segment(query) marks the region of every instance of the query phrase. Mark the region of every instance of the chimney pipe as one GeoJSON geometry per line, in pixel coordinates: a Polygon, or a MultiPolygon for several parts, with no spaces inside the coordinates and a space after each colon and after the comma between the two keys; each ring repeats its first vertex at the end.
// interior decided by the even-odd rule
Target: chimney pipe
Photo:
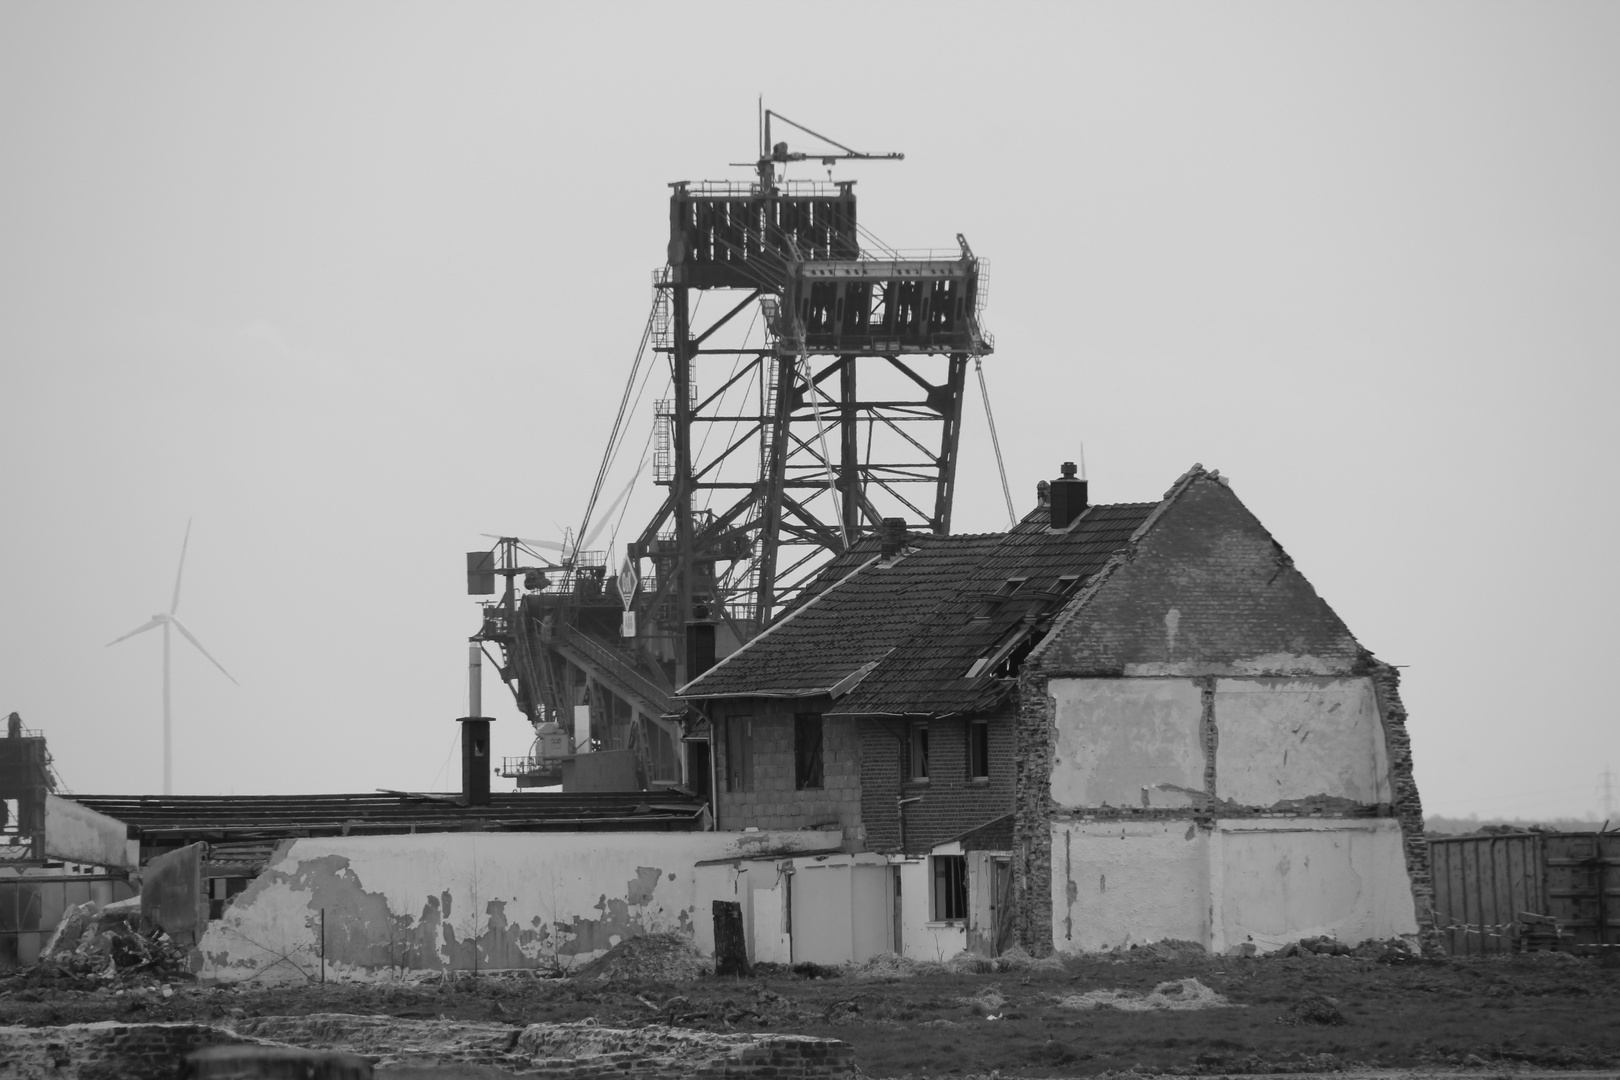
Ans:
{"type": "Polygon", "coordinates": [[[882,557],[891,558],[899,554],[904,549],[907,533],[907,524],[904,518],[895,517],[882,519],[880,534],[880,548],[882,557]]]}
{"type": "Polygon", "coordinates": [[[1067,528],[1088,506],[1088,481],[1076,478],[1076,465],[1072,462],[1065,462],[1062,466],[1063,476],[1051,482],[1050,492],[1051,502],[1050,523],[1052,528],[1059,529],[1067,528]]]}
{"type": "Polygon", "coordinates": [[[458,723],[462,724],[462,784],[463,806],[490,806],[490,790],[492,767],[489,726],[493,718],[475,716],[458,718],[458,723]]]}

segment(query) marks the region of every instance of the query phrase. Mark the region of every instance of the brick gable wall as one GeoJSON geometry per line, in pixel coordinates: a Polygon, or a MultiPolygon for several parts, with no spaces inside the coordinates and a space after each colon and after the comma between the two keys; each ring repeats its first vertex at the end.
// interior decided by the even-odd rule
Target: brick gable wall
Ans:
{"type": "Polygon", "coordinates": [[[1221,481],[1201,472],[1190,479],[1129,553],[1075,601],[1034,656],[1049,676],[1140,674],[1349,674],[1359,669],[1360,648],[1348,630],[1256,518],[1221,481]]]}

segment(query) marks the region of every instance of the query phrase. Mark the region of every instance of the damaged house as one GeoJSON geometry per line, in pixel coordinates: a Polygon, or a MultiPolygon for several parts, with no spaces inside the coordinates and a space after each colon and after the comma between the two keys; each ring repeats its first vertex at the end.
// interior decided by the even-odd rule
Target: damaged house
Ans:
{"type": "Polygon", "coordinates": [[[774,627],[682,688],[680,695],[707,715],[712,738],[716,827],[836,831],[839,854],[724,863],[712,888],[740,899],[756,958],[857,962],[883,950],[931,959],[965,949],[993,955],[1017,941],[1034,953],[1092,950],[1160,938],[1192,939],[1213,950],[1269,949],[1318,933],[1353,941],[1415,933],[1429,908],[1427,855],[1395,671],[1365,651],[1219,475],[1194,466],[1156,503],[1093,505],[1069,465],[1061,478],[1041,486],[1040,506],[1005,535],[908,535],[897,521],[834,560],[774,627]]]}

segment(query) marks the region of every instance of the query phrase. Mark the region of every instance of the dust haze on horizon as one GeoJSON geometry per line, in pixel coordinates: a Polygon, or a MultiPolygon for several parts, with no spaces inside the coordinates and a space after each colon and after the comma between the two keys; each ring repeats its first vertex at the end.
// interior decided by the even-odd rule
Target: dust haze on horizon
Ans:
{"type": "MultiPolygon", "coordinates": [[[[1018,511],[1083,441],[1095,501],[1156,500],[1194,461],[1221,471],[1364,645],[1403,670],[1419,788],[1429,813],[1529,818],[1603,815],[1602,772],[1620,769],[1620,720],[1602,681],[1616,647],[1616,375],[1620,327],[1620,6],[1584,3],[843,5],[821,24],[859,28],[848,46],[811,50],[796,12],[741,4],[524,6],[464,4],[4,5],[0,13],[0,707],[46,733],[62,779],[75,792],[161,791],[160,634],[103,646],[168,607],[183,534],[193,518],[181,613],[240,686],[178,642],[173,658],[176,792],[261,793],[456,788],[467,638],[479,625],[461,561],[489,532],[552,537],[579,520],[648,311],[651,271],[665,260],[669,181],[747,178],[758,101],[860,150],[905,152],[905,162],[836,166],[834,178],[856,180],[862,223],[893,247],[950,247],[959,231],[991,265],[986,373],[1018,511]]],[[[953,526],[960,532],[1004,529],[1007,514],[977,392],[967,402],[953,526]]],[[[483,696],[499,756],[525,753],[531,731],[487,670],[483,696]]],[[[649,517],[661,493],[646,476],[631,489],[624,532],[649,517]]],[[[826,179],[814,161],[789,176],[826,179]]]]}

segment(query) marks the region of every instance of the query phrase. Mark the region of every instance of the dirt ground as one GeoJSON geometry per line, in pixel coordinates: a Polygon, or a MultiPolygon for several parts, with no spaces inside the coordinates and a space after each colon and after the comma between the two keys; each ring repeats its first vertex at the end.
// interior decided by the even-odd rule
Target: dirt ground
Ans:
{"type": "Polygon", "coordinates": [[[855,969],[770,969],[750,978],[638,978],[631,965],[595,969],[559,979],[507,972],[415,982],[228,989],[173,983],[117,991],[35,971],[0,980],[0,1024],[47,1025],[100,1020],[200,1020],[339,1012],[525,1024],[594,1018],[604,1025],[633,1026],[657,1022],[721,1031],[767,1031],[829,1036],[848,1041],[865,1076],[1089,1076],[1108,1073],[1303,1073],[1380,1068],[1584,1070],[1620,1068],[1620,970],[1569,957],[1535,954],[1508,959],[1383,962],[1355,957],[1213,958],[1169,948],[1148,948],[1117,955],[977,971],[886,961],[855,969]]]}

